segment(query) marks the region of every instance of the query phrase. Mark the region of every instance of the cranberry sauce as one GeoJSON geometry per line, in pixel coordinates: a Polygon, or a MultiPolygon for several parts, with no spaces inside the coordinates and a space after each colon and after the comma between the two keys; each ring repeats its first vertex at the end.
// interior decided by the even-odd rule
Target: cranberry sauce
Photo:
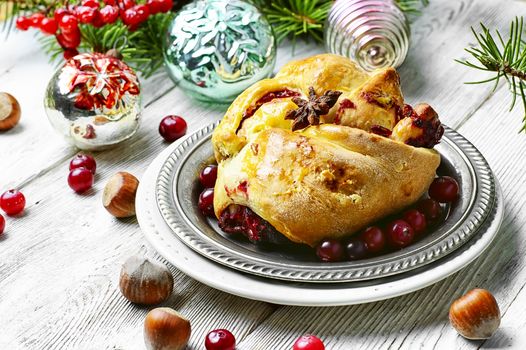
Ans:
{"type": "Polygon", "coordinates": [[[432,148],[437,144],[438,144],[444,132],[444,128],[441,123],[436,112],[429,107],[429,110],[422,112],[422,114],[418,114],[411,106],[406,104],[400,112],[399,110],[399,119],[402,119],[406,117],[410,117],[412,122],[412,126],[422,130],[421,136],[407,140],[406,143],[412,146],[417,147],[432,148]]]}
{"type": "Polygon", "coordinates": [[[236,131],[236,134],[240,130],[245,120],[253,116],[258,109],[264,104],[272,101],[275,99],[287,98],[292,97],[300,96],[300,93],[289,89],[283,89],[285,90],[280,90],[267,93],[258,100],[257,100],[255,104],[251,105],[244,113],[241,121],[236,131]]]}
{"type": "Polygon", "coordinates": [[[343,113],[344,113],[346,109],[356,109],[356,105],[350,100],[345,98],[340,102],[339,106],[334,122],[336,124],[340,124],[341,122],[341,117],[343,113]]]}
{"type": "Polygon", "coordinates": [[[373,125],[371,128],[371,132],[373,133],[387,138],[391,136],[392,131],[387,128],[383,127],[379,125],[373,125]]]}
{"type": "Polygon", "coordinates": [[[238,234],[246,236],[252,243],[270,243],[279,244],[290,243],[290,241],[281,234],[265,220],[260,217],[249,208],[244,206],[236,205],[231,205],[221,213],[218,221],[219,227],[225,232],[231,234],[238,234]]]}

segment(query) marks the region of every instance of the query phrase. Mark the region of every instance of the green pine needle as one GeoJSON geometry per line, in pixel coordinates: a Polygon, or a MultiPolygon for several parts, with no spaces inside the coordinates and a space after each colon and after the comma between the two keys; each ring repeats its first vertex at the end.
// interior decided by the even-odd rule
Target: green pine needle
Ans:
{"type": "Polygon", "coordinates": [[[524,21],[523,17],[517,17],[510,25],[509,38],[506,41],[497,29],[494,36],[487,27],[481,24],[481,33],[476,32],[474,28],[471,28],[478,45],[464,49],[475,59],[474,63],[468,60],[455,60],[458,62],[470,68],[495,73],[492,77],[481,81],[469,82],[468,84],[494,83],[493,91],[497,90],[502,77],[507,81],[512,96],[512,100],[510,106],[510,112],[515,107],[517,100],[517,96],[521,99],[524,111],[522,132],[526,132],[526,44],[523,39],[524,27],[524,21]]]}
{"type": "MultiPolygon", "coordinates": [[[[294,40],[299,37],[312,38],[320,42],[323,40],[323,28],[334,0],[249,0],[262,10],[273,27],[278,43],[288,37],[294,40]]],[[[419,13],[420,7],[428,5],[429,0],[396,0],[399,7],[406,13],[415,14],[419,13]]]]}

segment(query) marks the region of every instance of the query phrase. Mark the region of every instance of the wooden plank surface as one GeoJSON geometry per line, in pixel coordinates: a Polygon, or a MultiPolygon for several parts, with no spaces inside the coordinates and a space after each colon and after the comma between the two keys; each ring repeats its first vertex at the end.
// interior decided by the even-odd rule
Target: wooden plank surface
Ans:
{"type": "MultiPolygon", "coordinates": [[[[526,10],[526,4],[519,1],[434,0],[413,26],[413,45],[405,64],[400,70],[405,96],[409,102],[429,101],[447,124],[457,128],[483,152],[500,180],[505,196],[506,212],[502,231],[488,251],[464,270],[435,285],[399,298],[357,306],[326,308],[283,307],[231,296],[198,283],[172,267],[176,282],[174,294],[165,304],[183,312],[192,320],[191,349],[203,349],[204,334],[212,328],[227,327],[235,333],[241,350],[270,350],[289,349],[300,334],[311,332],[323,337],[328,349],[427,349],[526,348],[525,322],[522,316],[525,305],[525,240],[520,231],[526,226],[525,165],[526,135],[518,134],[521,110],[507,113],[509,95],[504,87],[492,94],[490,86],[472,87],[461,83],[483,77],[452,61],[465,55],[461,49],[473,40],[468,28],[480,21],[505,31],[511,18],[526,10]],[[492,290],[501,304],[503,315],[502,327],[494,338],[486,342],[468,342],[456,335],[447,323],[447,309],[452,300],[476,285],[492,290]]],[[[54,70],[30,33],[19,33],[0,43],[0,90],[11,92],[22,102],[23,118],[20,127],[0,135],[0,190],[20,186],[28,198],[28,209],[21,218],[8,219],[8,229],[0,240],[0,349],[143,349],[142,322],[148,309],[136,307],[123,299],[117,287],[120,265],[129,255],[142,251],[157,259],[162,260],[145,242],[135,219],[117,220],[109,216],[99,203],[104,182],[116,171],[126,170],[140,177],[152,159],[166,146],[156,133],[159,120],[166,114],[182,114],[189,123],[189,133],[222,116],[222,109],[213,109],[190,100],[162,74],[143,83],[145,108],[142,127],[136,137],[113,150],[96,154],[99,170],[93,190],[82,196],[73,194],[66,184],[67,162],[76,151],[54,134],[46,119],[42,105],[44,89],[54,70]]],[[[323,48],[298,42],[294,53],[288,46],[280,49],[278,66],[291,59],[321,52],[323,48]]]]}

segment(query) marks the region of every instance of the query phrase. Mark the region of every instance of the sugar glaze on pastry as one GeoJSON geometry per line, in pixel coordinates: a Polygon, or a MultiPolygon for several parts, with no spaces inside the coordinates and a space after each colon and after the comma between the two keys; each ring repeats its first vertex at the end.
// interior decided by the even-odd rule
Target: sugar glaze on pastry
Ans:
{"type": "Polygon", "coordinates": [[[398,75],[394,69],[389,68],[370,73],[364,72],[347,59],[337,55],[325,54],[287,64],[274,78],[260,81],[241,94],[231,105],[212,137],[216,159],[219,165],[214,195],[214,209],[220,225],[227,232],[244,234],[253,241],[274,240],[273,232],[277,231],[291,241],[314,246],[325,238],[341,239],[388,215],[395,213],[417,201],[433,181],[441,156],[431,148],[441,139],[443,129],[435,111],[429,105],[418,105],[414,109],[404,103],[398,75]],[[292,132],[293,120],[289,119],[305,101],[324,95],[329,91],[337,91],[337,101],[326,114],[313,119],[317,123],[292,132]]]}

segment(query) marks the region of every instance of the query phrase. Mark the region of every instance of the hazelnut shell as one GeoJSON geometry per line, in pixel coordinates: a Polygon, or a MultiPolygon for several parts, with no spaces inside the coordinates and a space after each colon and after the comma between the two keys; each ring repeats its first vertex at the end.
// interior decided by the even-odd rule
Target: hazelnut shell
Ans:
{"type": "Polygon", "coordinates": [[[136,194],[139,183],[136,177],[129,173],[125,172],[118,172],[109,179],[103,191],[103,204],[110,214],[118,218],[123,218],[135,215],[135,202],[136,194]]]}
{"type": "Polygon", "coordinates": [[[171,295],[173,288],[173,277],[169,269],[165,266],[142,257],[132,256],[123,264],[120,275],[119,285],[121,292],[125,298],[134,303],[144,305],[152,305],[160,303],[164,301],[171,295]]]}
{"type": "Polygon", "coordinates": [[[146,316],[144,324],[144,338],[147,350],[180,350],[185,349],[191,334],[191,326],[189,321],[176,311],[170,308],[164,307],[151,310],[146,316]]]}
{"type": "Polygon", "coordinates": [[[0,131],[6,131],[14,127],[18,124],[21,116],[21,109],[19,104],[17,100],[13,96],[8,93],[0,92],[0,131]]]}
{"type": "Polygon", "coordinates": [[[452,303],[449,312],[449,318],[452,325],[462,336],[468,339],[486,339],[492,336],[498,328],[500,324],[500,311],[496,300],[492,294],[488,291],[483,289],[473,289],[452,303]]]}

